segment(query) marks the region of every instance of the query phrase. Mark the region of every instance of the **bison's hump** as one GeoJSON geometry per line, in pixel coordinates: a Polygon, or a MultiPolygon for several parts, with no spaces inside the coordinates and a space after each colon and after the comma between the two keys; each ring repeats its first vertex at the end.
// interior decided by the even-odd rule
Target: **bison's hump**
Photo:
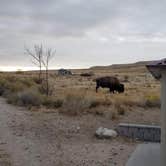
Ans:
{"type": "Polygon", "coordinates": [[[104,76],[106,77],[101,77],[96,79],[96,82],[102,82],[100,83],[105,82],[110,83],[115,84],[113,83],[118,84],[120,83],[118,79],[118,78],[111,76],[104,76]]]}

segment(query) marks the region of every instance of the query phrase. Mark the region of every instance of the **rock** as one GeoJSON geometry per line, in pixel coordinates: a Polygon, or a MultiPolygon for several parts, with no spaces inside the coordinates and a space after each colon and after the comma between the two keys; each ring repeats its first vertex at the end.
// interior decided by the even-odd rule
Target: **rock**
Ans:
{"type": "Polygon", "coordinates": [[[115,138],[117,136],[117,132],[114,130],[101,127],[99,127],[96,131],[95,135],[97,135],[95,136],[102,139],[103,138],[115,138]]]}
{"type": "Polygon", "coordinates": [[[76,126],[78,127],[76,129],[78,133],[80,130],[80,126],[76,126]]]}
{"type": "Polygon", "coordinates": [[[63,69],[59,69],[58,71],[58,75],[64,76],[67,75],[72,75],[72,72],[69,70],[63,69]]]}

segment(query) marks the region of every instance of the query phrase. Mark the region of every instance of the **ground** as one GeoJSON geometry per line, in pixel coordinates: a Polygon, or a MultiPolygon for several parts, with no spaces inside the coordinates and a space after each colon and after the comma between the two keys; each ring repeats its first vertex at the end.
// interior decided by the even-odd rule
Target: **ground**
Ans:
{"type": "Polygon", "coordinates": [[[103,166],[115,166],[113,165],[123,166],[127,160],[129,156],[136,146],[136,142],[126,139],[119,138],[112,140],[98,140],[94,135],[95,130],[100,126],[111,127],[112,129],[115,125],[114,122],[99,116],[94,117],[93,115],[84,115],[80,117],[73,117],[60,114],[56,112],[50,112],[44,113],[40,111],[36,112],[31,112],[24,108],[13,106],[6,104],[4,99],[0,98],[0,134],[0,144],[4,152],[2,156],[0,152],[0,158],[2,157],[5,166],[11,165],[15,166],[46,166],[44,165],[53,166],[98,166],[96,165],[103,166]]]}
{"type": "MultiPolygon", "coordinates": [[[[53,97],[56,99],[61,99],[63,103],[62,107],[58,108],[34,107],[28,108],[16,106],[7,103],[4,98],[0,98],[0,162],[2,166],[47,166],[120,166],[124,166],[132,152],[135,150],[136,145],[140,143],[136,141],[121,137],[109,140],[99,140],[93,135],[98,127],[104,127],[112,129],[116,129],[119,123],[125,122],[128,123],[132,123],[160,125],[160,83],[153,78],[146,69],[144,63],[143,65],[131,66],[116,66],[105,68],[96,67],[92,69],[84,70],[71,70],[74,74],[71,76],[57,76],[55,71],[50,71],[50,81],[53,86],[53,97]],[[95,92],[95,78],[100,77],[101,76],[115,76],[119,78],[121,82],[125,84],[125,93],[121,94],[110,94],[108,90],[100,88],[98,93],[95,92]],[[89,77],[81,77],[79,73],[86,73],[89,72],[93,72],[95,76],[89,77]]],[[[2,76],[7,75],[24,78],[23,77],[29,78],[37,74],[33,72],[17,72],[15,73],[0,73],[2,76]]]]}

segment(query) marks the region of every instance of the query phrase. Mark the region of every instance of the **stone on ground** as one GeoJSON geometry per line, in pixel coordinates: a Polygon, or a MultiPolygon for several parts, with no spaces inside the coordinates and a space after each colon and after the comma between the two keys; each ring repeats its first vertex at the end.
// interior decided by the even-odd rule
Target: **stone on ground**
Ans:
{"type": "Polygon", "coordinates": [[[107,138],[107,139],[110,138],[115,138],[117,136],[117,132],[114,130],[101,127],[99,127],[96,131],[95,135],[97,135],[95,136],[102,139],[107,138]]]}

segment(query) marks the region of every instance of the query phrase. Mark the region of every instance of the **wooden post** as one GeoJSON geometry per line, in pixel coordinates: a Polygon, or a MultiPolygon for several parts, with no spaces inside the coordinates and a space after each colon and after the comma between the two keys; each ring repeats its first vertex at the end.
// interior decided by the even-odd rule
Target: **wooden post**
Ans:
{"type": "Polygon", "coordinates": [[[161,149],[160,147],[161,151],[161,166],[166,166],[166,70],[163,70],[161,74],[162,74],[161,83],[161,149]]]}

